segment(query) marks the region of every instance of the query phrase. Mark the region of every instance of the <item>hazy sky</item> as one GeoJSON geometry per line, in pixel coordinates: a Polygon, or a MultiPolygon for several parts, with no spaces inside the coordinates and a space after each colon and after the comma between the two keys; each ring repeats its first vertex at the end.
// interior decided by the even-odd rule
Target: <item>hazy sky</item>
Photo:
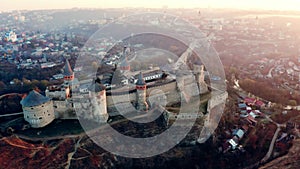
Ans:
{"type": "Polygon", "coordinates": [[[237,8],[250,9],[254,8],[261,9],[289,10],[295,10],[300,11],[300,0],[0,0],[0,11],[16,10],[23,9],[31,10],[34,9],[60,9],[77,7],[82,8],[104,8],[111,7],[115,8],[126,7],[139,7],[160,8],[163,6],[167,6],[170,8],[190,8],[205,7],[228,8],[237,8]]]}

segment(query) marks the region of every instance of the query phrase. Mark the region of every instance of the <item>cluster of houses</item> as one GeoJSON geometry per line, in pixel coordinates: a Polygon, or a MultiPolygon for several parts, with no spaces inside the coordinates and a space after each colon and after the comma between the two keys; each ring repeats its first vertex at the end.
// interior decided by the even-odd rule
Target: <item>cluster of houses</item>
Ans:
{"type": "Polygon", "coordinates": [[[254,98],[246,97],[242,99],[239,99],[238,104],[238,109],[240,114],[240,118],[242,126],[240,128],[234,129],[233,129],[231,134],[230,132],[231,137],[232,138],[228,139],[223,143],[222,148],[223,153],[226,153],[231,150],[242,150],[243,152],[243,148],[241,144],[240,146],[240,141],[244,138],[249,128],[249,127],[254,126],[257,124],[256,118],[263,116],[263,113],[259,110],[267,105],[264,102],[254,98]]]}
{"type": "Polygon", "coordinates": [[[238,129],[236,129],[232,130],[232,138],[225,141],[222,146],[223,153],[226,153],[231,150],[237,150],[235,149],[242,150],[243,150],[243,147],[240,145],[239,144],[240,140],[244,137],[246,132],[247,132],[249,127],[246,125],[244,125],[238,129]]]}
{"type": "Polygon", "coordinates": [[[31,69],[35,67],[44,68],[50,68],[63,63],[61,59],[57,59],[57,57],[70,55],[72,53],[79,51],[79,47],[74,44],[71,40],[75,38],[75,34],[54,34],[38,33],[26,32],[20,33],[12,31],[8,31],[2,37],[0,32],[1,39],[0,40],[0,60],[6,60],[15,65],[19,68],[26,69],[31,69]]]}
{"type": "Polygon", "coordinates": [[[244,122],[250,125],[251,125],[255,126],[257,123],[256,118],[261,116],[262,114],[262,112],[260,110],[261,108],[266,106],[266,104],[262,101],[256,99],[254,98],[246,97],[238,103],[238,107],[240,112],[240,116],[244,122]]]}
{"type": "Polygon", "coordinates": [[[299,58],[297,59],[292,59],[287,57],[283,57],[285,58],[273,59],[263,58],[263,59],[255,61],[253,64],[249,64],[249,70],[255,70],[255,72],[251,72],[253,76],[251,77],[254,78],[265,78],[269,79],[280,78],[284,81],[281,85],[289,86],[289,87],[294,89],[298,89],[300,88],[299,84],[300,80],[300,65],[299,58]],[[268,73],[264,75],[263,74],[262,72],[268,73]]]}

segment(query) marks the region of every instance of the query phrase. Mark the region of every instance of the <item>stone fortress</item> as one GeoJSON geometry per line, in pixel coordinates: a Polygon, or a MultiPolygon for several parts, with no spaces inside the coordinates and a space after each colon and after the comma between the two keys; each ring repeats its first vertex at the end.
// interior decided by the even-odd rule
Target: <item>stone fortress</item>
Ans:
{"type": "MultiPolygon", "coordinates": [[[[177,75],[172,77],[164,71],[158,68],[146,71],[132,72],[127,57],[128,53],[124,50],[120,61],[116,71],[121,71],[123,85],[109,89],[101,83],[101,79],[93,80],[91,84],[90,82],[86,91],[79,90],[81,84],[75,76],[68,60],[66,60],[64,71],[64,84],[57,86],[48,86],[45,92],[46,97],[35,91],[31,91],[21,102],[25,120],[34,128],[40,128],[49,124],[55,119],[75,119],[82,118],[96,122],[101,123],[107,122],[109,116],[116,116],[121,114],[125,114],[133,112],[146,112],[150,113],[151,109],[159,105],[163,107],[173,105],[181,102],[182,98],[187,102],[192,98],[209,92],[208,87],[204,80],[204,66],[199,62],[194,63],[192,71],[187,71],[184,67],[190,51],[188,51],[179,58],[173,69],[168,71],[175,73],[177,75]]],[[[175,115],[170,114],[172,119],[175,115]]]]}

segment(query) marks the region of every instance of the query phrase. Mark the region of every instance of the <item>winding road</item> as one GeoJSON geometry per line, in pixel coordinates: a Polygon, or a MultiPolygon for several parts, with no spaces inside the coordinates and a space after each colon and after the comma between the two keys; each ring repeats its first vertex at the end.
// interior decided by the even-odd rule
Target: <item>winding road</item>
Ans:
{"type": "Polygon", "coordinates": [[[278,137],[279,132],[281,131],[281,127],[285,127],[287,125],[283,124],[279,124],[273,121],[269,116],[265,116],[266,119],[270,122],[276,125],[277,127],[277,128],[270,144],[269,149],[267,153],[264,157],[260,162],[261,164],[267,162],[267,160],[271,157],[274,147],[276,140],[278,137]]]}

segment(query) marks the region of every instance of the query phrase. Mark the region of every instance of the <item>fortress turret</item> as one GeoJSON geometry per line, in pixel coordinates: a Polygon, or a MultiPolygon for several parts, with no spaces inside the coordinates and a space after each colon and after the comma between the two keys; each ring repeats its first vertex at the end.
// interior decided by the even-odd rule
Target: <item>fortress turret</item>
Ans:
{"type": "Polygon", "coordinates": [[[89,95],[91,100],[92,106],[92,113],[94,118],[97,122],[104,123],[107,121],[109,116],[107,112],[106,93],[106,88],[104,85],[100,84],[100,80],[98,79],[94,81],[94,83],[90,86],[89,91],[89,95]]]}
{"type": "Polygon", "coordinates": [[[196,81],[197,83],[201,94],[208,92],[208,87],[206,83],[205,82],[204,66],[200,61],[196,61],[194,64],[194,72],[196,79],[196,81]]]}
{"type": "Polygon", "coordinates": [[[66,58],[66,61],[64,69],[64,80],[68,82],[75,80],[74,79],[74,72],[73,72],[69,62],[66,58]]]}
{"type": "Polygon", "coordinates": [[[26,97],[20,102],[22,106],[24,115],[24,119],[34,128],[38,128],[43,127],[47,125],[52,122],[55,118],[55,116],[53,107],[53,103],[49,98],[42,95],[36,91],[35,92],[34,90],[29,93],[27,97],[26,97]]]}
{"type": "Polygon", "coordinates": [[[146,87],[147,89],[145,81],[143,78],[143,76],[141,72],[140,73],[138,79],[136,83],[137,97],[137,109],[141,111],[147,111],[148,109],[148,105],[146,99],[146,87]]]}
{"type": "Polygon", "coordinates": [[[71,84],[74,79],[74,72],[73,72],[69,62],[66,58],[66,61],[64,69],[64,85],[63,85],[65,89],[66,93],[66,98],[70,98],[71,96],[70,97],[71,93],[70,95],[71,91],[70,92],[71,88],[71,84]]]}
{"type": "Polygon", "coordinates": [[[128,51],[126,47],[124,47],[124,48],[121,60],[119,67],[122,73],[130,71],[130,63],[128,61],[127,56],[129,52],[128,51]]]}

